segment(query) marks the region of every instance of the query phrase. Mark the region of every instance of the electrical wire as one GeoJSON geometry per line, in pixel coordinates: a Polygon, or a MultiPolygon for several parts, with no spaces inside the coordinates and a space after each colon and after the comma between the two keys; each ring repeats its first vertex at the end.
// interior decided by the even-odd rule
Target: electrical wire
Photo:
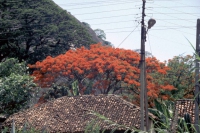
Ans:
{"type": "MultiPolygon", "coordinates": [[[[127,8],[125,9],[111,10],[104,11],[96,12],[89,12],[78,14],[72,14],[75,15],[86,15],[90,14],[88,15],[93,14],[104,13],[104,12],[108,13],[106,12],[116,12],[117,11],[128,10],[126,11],[134,9],[140,9],[138,8],[127,8]]],[[[184,14],[182,13],[153,13],[156,14],[184,14]]],[[[184,13],[187,14],[200,14],[200,13],[184,13]]],[[[151,10],[153,9],[148,9],[151,10]]],[[[149,14],[150,14],[150,13],[149,12],[149,14]]]]}
{"type": "MultiPolygon", "coordinates": [[[[152,29],[153,31],[160,30],[173,30],[183,33],[188,34],[192,36],[196,35],[195,34],[184,32],[179,30],[173,29],[152,29]]],[[[113,32],[105,32],[108,33],[118,33],[129,32],[131,31],[117,31],[113,32]]]]}
{"type": "MultiPolygon", "coordinates": [[[[105,3],[109,3],[124,2],[128,2],[133,0],[123,1],[125,0],[117,0],[119,1],[113,0],[108,0],[110,1],[106,0],[104,1],[100,1],[88,2],[84,2],[80,3],[82,2],[78,2],[63,4],[58,4],[61,5],[71,6],[84,5],[95,4],[104,3],[107,2],[105,3]]],[[[175,1],[181,1],[179,0],[158,0],[161,1],[170,1],[168,2],[175,1]]],[[[141,0],[134,0],[134,2],[141,2],[141,0]]],[[[146,0],[148,1],[145,1],[149,3],[149,2],[153,0],[146,0]]]]}
{"type": "Polygon", "coordinates": [[[128,20],[126,21],[119,21],[115,22],[117,21],[113,22],[102,23],[92,24],[89,25],[100,25],[105,24],[118,23],[127,22],[131,22],[132,21],[133,22],[137,20],[128,20]]]}
{"type": "MultiPolygon", "coordinates": [[[[138,15],[138,13],[136,14],[122,14],[119,16],[120,15],[115,16],[101,17],[97,18],[83,19],[84,20],[88,20],[101,19],[107,18],[120,17],[128,16],[133,15],[138,15]]],[[[173,18],[178,18],[176,20],[184,20],[190,22],[194,23],[192,21],[188,21],[192,19],[183,19],[175,17],[173,18]]],[[[168,20],[174,20],[176,19],[165,19],[168,20]]],[[[165,13],[160,13],[160,12],[158,13],[163,14],[165,13]]],[[[164,19],[159,19],[162,20],[166,20],[164,19]]],[[[96,25],[98,24],[93,24],[96,25]]],[[[173,17],[172,15],[171,17],[173,17]]],[[[169,16],[169,15],[168,14],[168,16],[169,16]]],[[[130,21],[131,21],[131,20],[130,19],[130,21]]],[[[132,21],[133,21],[133,20],[132,19],[132,21]]],[[[102,24],[102,23],[101,22],[101,24],[102,24]]]]}
{"type": "Polygon", "coordinates": [[[180,20],[191,20],[192,21],[193,20],[194,22],[194,19],[167,19],[169,18],[165,19],[157,19],[156,17],[156,20],[177,20],[175,21],[180,20]]]}
{"type": "MultiPolygon", "coordinates": [[[[161,20],[161,21],[169,23],[180,26],[185,27],[187,26],[184,26],[173,23],[161,20]]],[[[193,35],[195,35],[187,32],[180,31],[175,29],[172,30],[174,30],[188,34],[193,35]]]]}
{"type": "MultiPolygon", "coordinates": [[[[137,20],[127,20],[127,21],[113,21],[113,22],[106,22],[106,23],[97,23],[96,24],[94,23],[94,24],[90,24],[90,25],[103,25],[103,24],[112,24],[112,23],[123,23],[123,22],[136,22],[137,20]]],[[[178,19],[156,19],[156,20],[178,20],[178,19]]],[[[181,19],[181,20],[185,20],[185,19],[181,19]]],[[[192,19],[188,19],[188,20],[192,20],[192,19]]],[[[180,20],[180,19],[179,20],[180,20]]]]}
{"type": "Polygon", "coordinates": [[[115,16],[111,16],[105,17],[96,18],[84,19],[82,20],[88,20],[101,19],[107,18],[120,17],[129,16],[134,15],[138,15],[136,14],[126,14],[128,15],[118,16],[120,15],[115,16]]]}
{"type": "Polygon", "coordinates": [[[152,7],[155,8],[184,8],[182,7],[187,8],[193,8],[200,7],[200,6],[174,6],[166,7],[162,7],[158,6],[160,7],[152,7]]]}
{"type": "Polygon", "coordinates": [[[194,15],[192,14],[194,13],[189,13],[177,10],[169,7],[165,7],[158,4],[153,3],[155,4],[153,5],[156,5],[160,7],[172,10],[177,11],[181,13],[187,14],[193,16],[198,17],[200,16],[194,15]]]}
{"type": "MultiPolygon", "coordinates": [[[[170,28],[170,26],[163,26],[159,25],[159,27],[166,27],[168,28],[158,29],[153,28],[155,29],[153,30],[163,30],[174,29],[178,29],[187,28],[192,29],[190,28],[195,28],[195,26],[181,27],[176,27],[170,28]]],[[[114,30],[119,29],[120,29],[133,28],[129,26],[130,27],[122,27],[118,28],[104,29],[104,31],[114,30]]],[[[158,27],[157,25],[156,27],[158,27]]]]}
{"type": "MultiPolygon", "coordinates": [[[[182,20],[182,18],[171,16],[173,15],[168,15],[168,13],[164,13],[153,10],[154,12],[168,16],[175,18],[179,20],[182,20]]],[[[187,21],[188,22],[193,23],[195,22],[188,20],[184,20],[183,18],[183,21],[187,21]]],[[[154,13],[153,12],[153,14],[154,14],[154,13]]],[[[169,12],[169,14],[170,14],[170,13],[169,12]]],[[[162,21],[162,20],[161,19],[161,21],[162,21]]]]}
{"type": "MultiPolygon", "coordinates": [[[[90,6],[77,8],[66,9],[68,10],[81,9],[86,8],[90,8],[103,6],[112,5],[125,4],[129,3],[142,2],[141,0],[136,1],[136,0],[130,2],[128,2],[130,1],[118,3],[117,4],[115,0],[115,2],[112,2],[116,4],[110,4],[102,5],[94,6],[90,6]]],[[[172,1],[176,1],[174,0],[158,0],[161,1],[167,1],[171,2],[172,1]]],[[[64,4],[58,4],[61,6],[70,6],[70,5],[64,4]]],[[[77,2],[75,5],[71,5],[72,6],[77,6],[78,4],[77,2]]],[[[81,3],[80,3],[79,5],[85,5],[81,3]]],[[[176,0],[178,1],[180,0],[176,0]]],[[[108,2],[107,0],[106,2],[108,2]]],[[[98,4],[97,2],[96,4],[98,4]]],[[[88,5],[88,4],[87,3],[87,5],[88,5]]]]}
{"type": "Polygon", "coordinates": [[[94,6],[90,6],[77,8],[71,8],[66,10],[74,10],[77,9],[75,10],[80,9],[88,8],[92,8],[96,7],[94,8],[99,7],[111,5],[119,5],[131,3],[135,3],[133,1],[131,2],[125,2],[121,3],[109,4],[102,5],[94,6]]]}
{"type": "MultiPolygon", "coordinates": [[[[188,6],[189,8],[191,5],[180,3],[182,2],[175,2],[177,3],[188,6]]],[[[200,9],[199,8],[198,5],[196,8],[200,9]]]]}
{"type": "MultiPolygon", "coordinates": [[[[123,2],[123,3],[126,2],[133,2],[132,0],[125,1],[123,0],[117,0],[119,1],[113,0],[114,1],[108,0],[110,1],[107,0],[105,1],[101,1],[89,2],[85,2],[81,3],[81,2],[72,3],[62,4],[58,4],[61,5],[70,6],[68,7],[72,6],[83,5],[89,5],[92,4],[90,5],[94,4],[105,3],[110,3],[123,2]]],[[[140,0],[135,0],[134,2],[141,2],[140,0]]]]}
{"type": "MultiPolygon", "coordinates": [[[[152,13],[155,14],[184,14],[182,13],[169,13],[165,12],[167,13],[152,13]]],[[[183,13],[186,14],[200,14],[200,13],[183,13]]],[[[149,14],[151,14],[150,12],[149,14]]],[[[199,17],[199,16],[198,15],[198,17],[199,17]]]]}
{"type": "Polygon", "coordinates": [[[94,12],[85,13],[77,14],[72,14],[75,15],[80,15],[93,14],[107,12],[112,12],[125,10],[138,9],[140,8],[127,8],[125,9],[111,10],[106,11],[94,12]]]}
{"type": "MultiPolygon", "coordinates": [[[[133,15],[140,15],[137,13],[135,14],[122,14],[115,16],[102,17],[96,18],[90,18],[86,19],[88,18],[82,20],[90,20],[99,19],[110,18],[121,17],[133,15]]],[[[176,17],[169,15],[166,14],[168,13],[163,13],[156,11],[154,12],[158,12],[156,13],[161,14],[175,18],[177,19],[176,20],[182,20],[187,21],[193,23],[195,22],[191,21],[193,19],[184,19],[176,17]]],[[[166,19],[167,20],[175,20],[176,19],[166,19]]],[[[151,13],[147,13],[145,14],[151,14],[151,13]]],[[[160,20],[164,20],[164,19],[160,19],[160,20]]],[[[154,14],[153,12],[152,15],[153,14],[154,14]]],[[[147,16],[149,15],[145,15],[147,16]]]]}
{"type": "MultiPolygon", "coordinates": [[[[129,32],[133,32],[129,30],[130,31],[120,31],[110,32],[106,32],[106,34],[109,33],[118,33],[129,32]]],[[[136,31],[132,31],[134,32],[141,31],[139,30],[134,30],[136,31]]]]}
{"type": "Polygon", "coordinates": [[[169,41],[175,43],[180,44],[186,46],[191,47],[191,46],[178,42],[174,41],[164,38],[160,37],[150,34],[149,35],[160,39],[169,41]]]}
{"type": "Polygon", "coordinates": [[[147,32],[148,39],[150,50],[152,58],[153,58],[153,53],[151,47],[149,36],[149,32],[147,32]]]}
{"type": "Polygon", "coordinates": [[[131,32],[127,37],[126,35],[126,38],[117,46],[119,47],[122,43],[123,45],[123,43],[135,30],[139,25],[139,23],[131,32]]]}

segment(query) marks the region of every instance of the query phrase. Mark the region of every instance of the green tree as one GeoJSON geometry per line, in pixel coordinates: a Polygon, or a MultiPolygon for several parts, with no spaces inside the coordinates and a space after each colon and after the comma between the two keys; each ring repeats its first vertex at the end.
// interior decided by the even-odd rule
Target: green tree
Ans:
{"type": "Polygon", "coordinates": [[[13,0],[0,0],[0,53],[0,61],[8,57],[17,57],[20,61],[24,60],[28,60],[29,63],[34,63],[39,60],[43,60],[47,55],[55,56],[64,53],[72,47],[79,47],[81,46],[90,47],[87,45],[92,43],[91,38],[84,27],[71,15],[66,11],[62,9],[58,6],[51,0],[33,0],[35,1],[27,0],[19,0],[21,1],[13,0]]]}
{"type": "Polygon", "coordinates": [[[185,56],[176,56],[172,59],[168,61],[167,65],[170,69],[168,72],[169,82],[176,88],[178,89],[171,91],[171,95],[175,98],[173,99],[188,98],[192,98],[194,97],[193,93],[194,89],[194,69],[195,71],[194,60],[195,60],[194,56],[187,55],[185,56]]]}
{"type": "Polygon", "coordinates": [[[102,44],[103,45],[105,45],[113,47],[115,46],[111,43],[112,42],[106,41],[106,35],[104,31],[100,29],[95,29],[94,32],[95,32],[97,37],[99,38],[102,44]]]}
{"type": "Polygon", "coordinates": [[[104,31],[100,29],[95,29],[94,32],[96,33],[97,37],[98,37],[103,40],[107,39],[106,38],[106,35],[104,31]]]}
{"type": "Polygon", "coordinates": [[[12,59],[7,59],[5,62],[1,62],[0,65],[0,114],[2,113],[10,115],[11,114],[17,112],[22,109],[30,107],[29,106],[29,104],[32,97],[36,95],[36,85],[37,84],[33,83],[33,78],[29,76],[30,75],[26,72],[27,70],[26,66],[24,62],[20,63],[19,64],[18,60],[11,58],[12,59]]]}
{"type": "Polygon", "coordinates": [[[171,99],[172,100],[187,98],[194,98],[193,92],[194,90],[194,72],[195,68],[194,63],[195,58],[193,56],[187,55],[185,56],[176,56],[173,58],[168,60],[167,65],[170,69],[168,70],[166,75],[164,77],[156,73],[153,73],[152,76],[155,79],[157,79],[164,84],[168,84],[173,85],[176,89],[169,92],[167,92],[163,90],[160,92],[162,92],[161,94],[165,96],[169,96],[171,99]]]}

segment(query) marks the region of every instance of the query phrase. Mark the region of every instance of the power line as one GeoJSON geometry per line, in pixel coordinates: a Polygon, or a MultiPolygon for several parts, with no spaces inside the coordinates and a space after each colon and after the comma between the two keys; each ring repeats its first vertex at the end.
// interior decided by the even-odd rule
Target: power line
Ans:
{"type": "MultiPolygon", "coordinates": [[[[117,16],[108,16],[108,17],[90,18],[90,19],[83,19],[83,20],[94,20],[95,19],[113,18],[113,17],[124,17],[124,16],[130,16],[130,15],[138,15],[138,13],[137,14],[121,14],[121,15],[117,15],[117,16]]],[[[184,21],[192,22],[192,21],[189,21],[190,19],[181,19],[181,18],[177,18],[177,17],[171,16],[171,17],[177,18],[177,20],[184,20],[184,21]]],[[[164,14],[164,13],[161,13],[159,12],[160,14],[164,14]]],[[[167,16],[170,16],[170,15],[167,15],[167,16]]],[[[148,14],[150,14],[149,12],[148,14]]],[[[167,19],[170,20],[170,19],[167,19]]],[[[157,12],[157,11],[156,11],[157,12]]],[[[165,14],[166,15],[166,14],[165,14]]],[[[163,20],[164,20],[164,19],[163,20]]]]}
{"type": "MultiPolygon", "coordinates": [[[[124,1],[125,0],[120,0],[116,1],[116,0],[113,1],[109,0],[111,1],[106,0],[105,1],[101,1],[89,2],[77,2],[73,3],[61,4],[58,5],[70,6],[73,6],[82,5],[80,6],[85,5],[89,5],[92,4],[90,5],[94,4],[105,3],[110,3],[123,2],[123,3],[128,2],[133,2],[132,0],[124,1]]],[[[142,1],[140,0],[134,0],[134,2],[140,2],[142,1]]],[[[162,1],[171,1],[169,0],[159,0],[162,1]]],[[[149,0],[146,2],[150,1],[149,2],[153,0],[149,0]]],[[[173,1],[175,0],[170,0],[173,1]]]]}
{"type": "Polygon", "coordinates": [[[138,24],[135,28],[135,29],[133,29],[133,31],[131,31],[131,33],[119,44],[118,47],[129,37],[132,33],[133,32],[134,32],[136,28],[141,24],[138,24]]]}
{"type": "MultiPolygon", "coordinates": [[[[140,9],[138,7],[136,8],[127,8],[123,9],[111,10],[104,11],[94,12],[89,12],[78,14],[72,14],[75,15],[81,15],[94,14],[102,13],[107,12],[105,13],[109,12],[113,12],[125,10],[138,9],[140,9]]],[[[182,13],[153,13],[156,14],[184,14],[182,13]]],[[[200,14],[200,13],[184,13],[187,14],[200,14]]],[[[151,10],[153,9],[148,9],[151,10]]],[[[200,7],[200,6],[199,5],[199,7],[200,7]]]]}
{"type": "MultiPolygon", "coordinates": [[[[110,1],[106,0],[103,0],[105,1],[101,1],[87,2],[77,2],[65,4],[58,4],[61,5],[75,6],[80,5],[84,5],[88,4],[86,5],[91,4],[96,4],[104,2],[114,3],[119,2],[128,2],[133,0],[123,1],[125,0],[117,0],[119,1],[113,0],[108,0],[110,1]]],[[[170,1],[168,2],[175,1],[180,1],[178,0],[158,0],[161,1],[170,1]]],[[[134,2],[141,2],[141,0],[134,0],[134,2]]],[[[150,1],[149,2],[153,0],[146,0],[148,1],[146,2],[150,1]]]]}
{"type": "Polygon", "coordinates": [[[187,8],[193,8],[200,7],[200,6],[174,6],[166,7],[162,7],[158,6],[160,7],[151,7],[154,8],[184,8],[182,7],[187,8]]]}
{"type": "MultiPolygon", "coordinates": [[[[163,26],[159,25],[159,27],[165,27],[167,28],[159,29],[155,29],[154,27],[154,30],[165,30],[172,29],[176,29],[189,28],[190,29],[191,28],[195,28],[195,26],[179,27],[175,27],[171,28],[171,26],[163,26]]],[[[108,29],[104,29],[104,31],[109,30],[113,30],[120,29],[133,28],[129,26],[130,27],[126,27],[114,28],[108,29]]],[[[158,27],[157,25],[156,27],[158,27]]]]}
{"type": "MultiPolygon", "coordinates": [[[[117,4],[110,4],[102,5],[94,6],[90,6],[77,8],[66,9],[68,10],[81,9],[86,8],[90,8],[102,6],[113,5],[123,4],[130,3],[141,2],[141,0],[136,1],[137,0],[132,1],[129,2],[129,1],[124,2],[124,1],[120,3],[116,3],[116,1],[114,1],[112,2],[117,4]]],[[[74,5],[60,4],[58,5],[63,6],[61,5],[66,6],[71,6],[84,5],[83,3],[74,3],[74,5]]],[[[158,0],[161,1],[167,1],[171,2],[172,1],[177,1],[175,0],[158,0]]],[[[99,4],[97,3],[93,2],[95,3],[93,4],[99,4]]],[[[110,1],[106,1],[104,2],[108,2],[110,1]]],[[[87,5],[89,4],[84,4],[87,5]]],[[[178,1],[180,0],[176,0],[178,1]]]]}
{"type": "MultiPolygon", "coordinates": [[[[138,20],[126,20],[124,21],[116,21],[103,23],[89,24],[92,25],[97,25],[108,24],[117,23],[130,22],[136,22],[138,20]]],[[[192,20],[194,19],[155,19],[158,20],[192,20]]],[[[194,20],[194,21],[195,21],[196,20],[194,20]]]]}
{"type": "Polygon", "coordinates": [[[137,20],[128,20],[126,21],[121,21],[109,22],[103,23],[91,24],[89,25],[100,25],[105,24],[118,23],[127,22],[131,22],[132,21],[133,22],[137,20]]]}
{"type": "MultiPolygon", "coordinates": [[[[111,16],[105,17],[93,18],[85,19],[83,20],[88,20],[101,19],[107,18],[120,17],[128,16],[133,15],[140,15],[137,13],[135,14],[122,14],[115,16],[111,16]]],[[[177,18],[177,20],[182,20],[194,23],[195,22],[189,21],[193,19],[184,19],[176,17],[169,15],[166,14],[180,14],[178,13],[164,13],[156,11],[154,12],[158,12],[157,13],[157,14],[163,14],[174,18],[177,18]]],[[[148,13],[149,14],[156,14],[156,13],[148,13]]],[[[175,20],[173,19],[167,19],[170,20],[175,20]]],[[[154,10],[153,9],[153,11],[154,11],[154,10]]],[[[148,16],[148,15],[147,14],[147,16],[148,16]]],[[[161,19],[160,18],[160,20],[161,20],[161,19]]],[[[163,20],[164,20],[164,19],[163,18],[163,20]]]]}
{"type": "MultiPolygon", "coordinates": [[[[107,1],[100,1],[90,2],[86,2],[80,3],[82,2],[71,3],[63,4],[58,4],[60,5],[71,6],[84,5],[95,4],[104,3],[102,2],[106,3],[104,2],[109,3],[123,2],[131,2],[129,1],[133,2],[130,0],[126,1],[122,0],[115,1],[117,0],[112,1],[110,0],[111,1],[105,0],[107,1]]],[[[137,1],[135,2],[139,2],[141,1],[137,1]]]]}
{"type": "Polygon", "coordinates": [[[149,35],[160,39],[169,41],[175,43],[179,44],[190,47],[191,46],[178,42],[174,41],[164,38],[160,37],[150,34],[149,35]]]}
{"type": "MultiPolygon", "coordinates": [[[[168,13],[164,13],[153,10],[155,12],[161,14],[165,14],[163,15],[169,16],[175,18],[179,20],[182,20],[182,18],[176,17],[169,15],[168,14],[168,13]]],[[[183,18],[183,21],[185,21],[193,23],[195,22],[188,20],[184,20],[183,18]]],[[[154,13],[153,12],[153,14],[154,14],[154,13]]],[[[171,13],[169,13],[169,14],[170,14],[171,13]]],[[[161,21],[162,21],[162,20],[161,19],[161,21]]]]}
{"type": "MultiPolygon", "coordinates": [[[[151,13],[154,14],[184,14],[182,13],[151,13]]],[[[183,13],[186,14],[200,14],[200,13],[183,13]]],[[[149,14],[150,14],[150,13],[149,12],[149,14]]],[[[198,17],[199,17],[199,16],[198,15],[198,17]]]]}
{"type": "Polygon", "coordinates": [[[196,18],[195,20],[193,19],[155,19],[158,20],[177,20],[175,21],[180,20],[191,20],[196,21],[196,18]]]}
{"type": "Polygon", "coordinates": [[[158,4],[154,4],[156,3],[153,4],[159,6],[163,8],[169,9],[180,12],[181,13],[187,14],[193,16],[198,17],[200,16],[194,15],[191,13],[189,13],[177,10],[169,7],[165,7],[158,4]]]}
{"type": "MultiPolygon", "coordinates": [[[[180,27],[178,28],[179,27],[175,28],[168,28],[154,29],[156,28],[152,29],[153,31],[160,30],[174,30],[184,33],[193,35],[195,34],[188,33],[183,31],[177,30],[175,29],[184,29],[180,27]]],[[[111,32],[113,31],[109,32],[110,31],[107,32],[106,30],[106,33],[119,33],[128,32],[132,32],[128,30],[129,31],[115,31],[111,32]]],[[[193,27],[185,27],[183,28],[187,28],[191,29],[193,27]]],[[[139,31],[141,30],[136,30],[139,31]]],[[[160,27],[162,27],[161,25],[160,27]]],[[[113,30],[115,30],[114,28],[113,30]]],[[[131,26],[131,28],[132,28],[132,27],[131,26]]],[[[104,29],[104,31],[105,31],[105,30],[104,29]]]]}
{"type": "Polygon", "coordinates": [[[107,12],[112,12],[125,10],[136,9],[140,9],[138,8],[128,8],[124,9],[112,10],[105,11],[95,12],[84,13],[78,14],[72,14],[75,15],[80,15],[93,14],[107,12]]]}
{"type": "Polygon", "coordinates": [[[150,50],[152,56],[153,58],[153,55],[150,42],[149,35],[149,33],[147,33],[148,39],[150,50]]]}
{"type": "MultiPolygon", "coordinates": [[[[178,26],[187,27],[185,26],[184,26],[173,23],[161,20],[161,21],[173,24],[178,26]]],[[[182,33],[184,33],[193,35],[195,35],[190,33],[184,32],[182,33]]],[[[174,28],[173,30],[175,30],[174,28]]],[[[178,31],[178,30],[177,29],[177,31],[178,31]]],[[[181,30],[181,32],[182,32],[182,31],[181,30]]]]}
{"type": "Polygon", "coordinates": [[[128,16],[135,15],[139,15],[137,14],[126,14],[128,15],[119,16],[121,15],[113,16],[103,17],[97,18],[85,19],[83,20],[88,20],[101,19],[107,18],[120,17],[128,16]]]}
{"type": "Polygon", "coordinates": [[[96,6],[90,6],[77,8],[66,9],[69,10],[79,9],[90,8],[99,7],[103,6],[114,5],[124,4],[131,3],[135,3],[133,1],[131,2],[126,2],[113,4],[100,5],[96,6]]]}
{"type": "MultiPolygon", "coordinates": [[[[102,4],[108,4],[117,3],[115,4],[120,3],[125,3],[129,2],[132,3],[133,1],[132,0],[124,1],[125,0],[119,1],[120,0],[116,1],[109,1],[95,2],[81,3],[81,2],[69,5],[69,3],[65,4],[58,4],[61,5],[71,7],[76,6],[80,6],[91,5],[92,8],[92,5],[96,5],[99,4],[97,5],[102,4]]],[[[140,0],[136,0],[133,2],[142,2],[140,0]]]]}
{"type": "MultiPolygon", "coordinates": [[[[195,34],[190,33],[178,30],[174,29],[170,28],[172,29],[169,28],[167,29],[152,29],[153,31],[160,30],[174,30],[179,32],[188,34],[194,36],[195,34]]],[[[118,33],[129,32],[131,31],[117,31],[113,32],[105,32],[108,33],[118,33]]],[[[139,31],[139,30],[138,29],[138,31],[139,31]]]]}
{"type": "MultiPolygon", "coordinates": [[[[108,33],[118,33],[129,32],[133,32],[131,31],[117,31],[115,32],[105,32],[108,33]]],[[[134,32],[141,31],[139,30],[135,30],[134,32]]]]}
{"type": "MultiPolygon", "coordinates": [[[[175,2],[177,3],[188,6],[189,8],[191,5],[180,3],[182,2],[175,2]]],[[[200,9],[197,7],[196,7],[196,8],[200,9]]]]}

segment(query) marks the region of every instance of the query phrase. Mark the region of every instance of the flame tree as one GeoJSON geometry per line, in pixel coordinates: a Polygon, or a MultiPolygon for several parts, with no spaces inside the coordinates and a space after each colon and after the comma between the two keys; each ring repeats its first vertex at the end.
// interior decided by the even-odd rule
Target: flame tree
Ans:
{"type": "MultiPolygon", "coordinates": [[[[134,94],[135,98],[139,97],[139,89],[140,85],[139,76],[140,71],[139,66],[140,55],[138,53],[131,50],[128,50],[103,46],[99,44],[91,45],[90,50],[83,47],[75,50],[70,50],[65,53],[55,57],[54,58],[49,56],[44,60],[35,64],[28,66],[34,70],[32,75],[35,76],[35,81],[42,87],[51,87],[53,83],[62,82],[62,81],[68,85],[77,80],[78,81],[79,91],[80,94],[89,94],[93,93],[98,94],[106,94],[111,93],[115,94],[124,93],[130,93],[134,94]]],[[[153,73],[158,73],[164,77],[169,69],[164,63],[160,62],[155,58],[146,58],[147,76],[147,80],[148,96],[153,99],[164,96],[159,94],[162,90],[169,91],[173,90],[174,87],[166,83],[161,82],[155,79],[150,75],[153,73]]]]}

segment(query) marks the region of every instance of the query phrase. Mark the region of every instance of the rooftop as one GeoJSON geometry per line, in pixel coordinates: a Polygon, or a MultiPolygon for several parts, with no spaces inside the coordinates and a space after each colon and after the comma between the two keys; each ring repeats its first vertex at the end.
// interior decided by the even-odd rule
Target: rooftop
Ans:
{"type": "MultiPolygon", "coordinates": [[[[104,116],[113,122],[128,127],[140,128],[140,109],[139,107],[124,100],[120,96],[114,95],[96,95],[98,96],[90,95],[82,95],[84,96],[67,97],[67,96],[59,98],[55,100],[45,103],[38,107],[19,112],[12,115],[5,121],[4,125],[9,127],[14,119],[16,127],[21,128],[27,123],[34,127],[38,130],[46,129],[47,131],[56,132],[80,132],[84,131],[88,123],[90,123],[93,119],[97,120],[96,116],[91,114],[92,110],[93,111],[103,116],[104,116]]],[[[101,119],[98,119],[99,126],[103,129],[111,129],[110,123],[101,119]]],[[[118,130],[124,130],[122,127],[118,130]]]]}

